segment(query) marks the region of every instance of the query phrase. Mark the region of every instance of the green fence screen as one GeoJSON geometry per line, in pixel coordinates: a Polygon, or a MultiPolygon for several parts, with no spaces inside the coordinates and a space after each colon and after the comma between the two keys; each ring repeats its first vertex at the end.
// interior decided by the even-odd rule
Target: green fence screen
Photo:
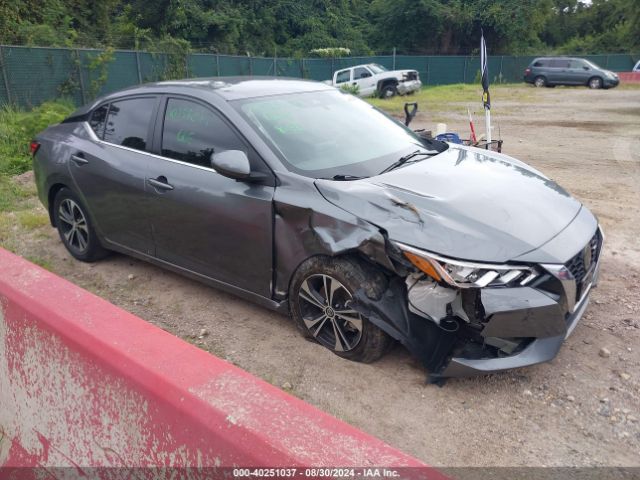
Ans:
{"type": "MultiPolygon", "coordinates": [[[[260,75],[305,78],[316,80],[329,80],[338,69],[365,63],[378,63],[389,69],[414,69],[419,71],[423,84],[432,85],[479,82],[480,61],[478,56],[376,56],[327,59],[319,58],[270,58],[194,53],[185,56],[137,51],[116,51],[105,53],[101,50],[34,47],[0,46],[0,105],[9,103],[24,107],[30,107],[48,100],[64,97],[71,98],[78,106],[99,96],[131,85],[171,78],[260,75]]],[[[524,70],[534,56],[489,56],[490,76],[493,82],[521,82],[524,70]]],[[[629,54],[586,55],[585,57],[602,67],[617,71],[631,71],[636,59],[629,54]]]]}

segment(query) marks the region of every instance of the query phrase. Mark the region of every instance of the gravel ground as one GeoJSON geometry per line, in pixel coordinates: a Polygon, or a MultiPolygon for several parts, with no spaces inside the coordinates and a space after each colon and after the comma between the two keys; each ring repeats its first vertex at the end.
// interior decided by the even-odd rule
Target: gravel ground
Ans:
{"type": "MultiPolygon", "coordinates": [[[[234,297],[136,260],[117,255],[90,266],[73,260],[63,248],[54,230],[37,222],[21,223],[18,215],[8,215],[9,233],[1,237],[3,245],[188,341],[239,366],[334,415],[435,466],[640,466],[640,145],[640,89],[589,90],[580,88],[533,89],[522,86],[513,89],[522,92],[522,101],[501,102],[499,95],[493,96],[494,120],[505,142],[504,152],[528,162],[560,183],[597,214],[607,235],[599,288],[593,291],[589,310],[554,362],[516,371],[474,378],[450,380],[443,388],[425,385],[426,374],[417,361],[399,346],[374,365],[361,365],[340,359],[318,345],[303,340],[288,319],[234,297]]],[[[453,104],[432,112],[426,104],[412,126],[434,128],[433,120],[448,122],[450,130],[467,132],[466,104],[453,104]]],[[[31,188],[32,177],[28,173],[16,180],[31,188]]],[[[33,214],[45,214],[33,197],[33,214]]],[[[477,129],[481,131],[481,112],[476,112],[477,129]]]]}

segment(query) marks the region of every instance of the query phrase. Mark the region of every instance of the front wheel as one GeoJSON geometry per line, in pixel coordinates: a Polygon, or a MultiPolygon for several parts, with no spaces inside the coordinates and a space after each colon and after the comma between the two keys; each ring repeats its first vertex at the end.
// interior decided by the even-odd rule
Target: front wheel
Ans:
{"type": "Polygon", "coordinates": [[[77,195],[69,189],[63,188],[57,194],[54,201],[53,211],[55,218],[55,223],[62,241],[65,247],[73,257],[79,260],[87,262],[92,262],[100,259],[107,255],[108,251],[104,249],[101,245],[87,213],[86,209],[77,195]]]}
{"type": "Polygon", "coordinates": [[[388,84],[383,87],[380,93],[380,97],[384,99],[392,98],[393,97],[397,94],[397,90],[396,86],[392,84],[388,84]]]}
{"type": "Polygon", "coordinates": [[[602,88],[603,84],[602,78],[598,77],[594,77],[589,80],[588,85],[590,89],[598,89],[602,88]]]}
{"type": "Polygon", "coordinates": [[[366,363],[373,362],[384,355],[392,341],[390,337],[352,307],[353,295],[361,287],[369,297],[380,297],[386,287],[386,280],[384,276],[355,259],[317,256],[311,258],[302,264],[292,279],[289,295],[290,314],[305,337],[313,339],[337,355],[350,360],[366,363]]]}

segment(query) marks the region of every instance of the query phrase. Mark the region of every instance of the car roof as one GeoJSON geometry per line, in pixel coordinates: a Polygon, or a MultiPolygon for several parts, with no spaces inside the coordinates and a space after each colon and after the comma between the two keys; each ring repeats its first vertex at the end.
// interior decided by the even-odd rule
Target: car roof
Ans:
{"type": "Polygon", "coordinates": [[[581,57],[561,56],[545,56],[541,57],[538,57],[533,60],[533,62],[540,60],[550,59],[554,59],[575,60],[588,60],[586,59],[581,57]]]}
{"type": "Polygon", "coordinates": [[[123,96],[138,95],[147,93],[190,94],[204,99],[216,97],[225,101],[230,101],[284,94],[313,92],[320,91],[335,91],[334,87],[315,81],[294,78],[265,76],[235,76],[233,77],[209,77],[162,81],[137,85],[113,92],[99,98],[74,112],[73,116],[88,112],[101,103],[114,100],[123,96]]]}

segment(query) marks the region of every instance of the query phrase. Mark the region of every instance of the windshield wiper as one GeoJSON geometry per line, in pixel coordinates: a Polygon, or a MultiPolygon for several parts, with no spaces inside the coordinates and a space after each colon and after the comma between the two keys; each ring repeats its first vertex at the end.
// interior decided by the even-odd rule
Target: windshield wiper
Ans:
{"type": "Polygon", "coordinates": [[[332,180],[343,181],[347,181],[358,180],[366,177],[350,175],[341,174],[337,174],[332,177],[332,180]]]}
{"type": "Polygon", "coordinates": [[[413,158],[417,156],[431,156],[435,155],[440,152],[427,152],[420,150],[416,150],[402,157],[395,162],[390,165],[378,174],[383,174],[395,169],[403,165],[413,158]]]}

